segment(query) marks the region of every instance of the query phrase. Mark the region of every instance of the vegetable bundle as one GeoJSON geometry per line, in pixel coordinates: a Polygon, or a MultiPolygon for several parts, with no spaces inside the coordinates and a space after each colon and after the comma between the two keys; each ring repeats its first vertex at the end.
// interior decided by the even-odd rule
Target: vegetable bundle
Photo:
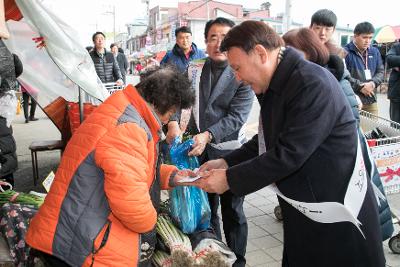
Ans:
{"type": "MultiPolygon", "coordinates": [[[[232,251],[226,252],[232,254],[234,258],[228,258],[224,252],[217,244],[223,242],[217,241],[217,243],[211,241],[201,242],[201,246],[199,244],[193,252],[190,240],[187,235],[186,235],[174,225],[172,221],[167,214],[162,214],[158,216],[156,227],[156,230],[163,243],[167,246],[170,252],[170,255],[164,251],[156,250],[152,259],[154,266],[161,267],[226,267],[230,266],[236,259],[232,251]]],[[[225,246],[228,250],[230,249],[225,246]]]]}
{"type": "Polygon", "coordinates": [[[44,198],[32,194],[26,193],[18,192],[11,190],[5,190],[4,192],[0,192],[0,205],[11,202],[12,203],[16,203],[32,205],[38,208],[41,206],[44,201],[44,198]]]}

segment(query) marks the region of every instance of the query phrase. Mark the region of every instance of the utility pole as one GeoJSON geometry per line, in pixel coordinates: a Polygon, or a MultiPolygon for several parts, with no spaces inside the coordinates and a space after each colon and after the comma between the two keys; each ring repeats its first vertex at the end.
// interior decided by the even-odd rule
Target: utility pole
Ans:
{"type": "Polygon", "coordinates": [[[283,21],[283,33],[285,33],[289,30],[290,30],[291,23],[292,21],[291,17],[292,1],[290,0],[286,0],[285,11],[285,13],[283,21]]]}
{"type": "Polygon", "coordinates": [[[116,39],[116,20],[115,7],[115,3],[113,6],[113,13],[112,11],[113,17],[113,40],[114,38],[113,42],[115,43],[116,39]]]}

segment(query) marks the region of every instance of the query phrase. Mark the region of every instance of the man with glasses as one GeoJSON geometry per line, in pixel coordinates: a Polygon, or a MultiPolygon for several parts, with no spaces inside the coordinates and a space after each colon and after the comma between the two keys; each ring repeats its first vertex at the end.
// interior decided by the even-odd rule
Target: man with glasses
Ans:
{"type": "MultiPolygon", "coordinates": [[[[254,98],[254,94],[249,86],[236,80],[234,72],[228,64],[226,54],[220,51],[220,44],[229,30],[234,26],[234,21],[221,17],[208,21],[205,27],[205,36],[206,48],[208,56],[201,70],[198,97],[198,105],[193,110],[189,125],[189,130],[194,136],[195,143],[189,155],[200,156],[201,162],[219,158],[237,148],[245,141],[241,129],[247,119],[251,109],[254,98]]],[[[245,266],[245,255],[247,242],[248,228],[243,208],[244,197],[237,197],[229,190],[221,195],[215,194],[208,194],[211,211],[211,226],[220,240],[221,234],[218,212],[219,201],[221,201],[221,211],[224,231],[227,244],[237,257],[234,266],[245,266]]],[[[189,66],[189,74],[191,66],[189,66]]]]}

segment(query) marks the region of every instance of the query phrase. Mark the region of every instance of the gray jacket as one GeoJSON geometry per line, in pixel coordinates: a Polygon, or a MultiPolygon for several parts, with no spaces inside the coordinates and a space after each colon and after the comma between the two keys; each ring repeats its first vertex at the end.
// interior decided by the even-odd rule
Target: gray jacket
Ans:
{"type": "Polygon", "coordinates": [[[192,115],[189,125],[190,132],[193,134],[200,132],[209,131],[213,137],[211,145],[207,145],[206,149],[204,153],[207,153],[208,159],[215,159],[229,152],[232,149],[225,149],[230,146],[217,147],[225,142],[239,140],[240,131],[247,119],[251,109],[254,98],[254,94],[251,87],[238,82],[235,78],[234,72],[229,65],[224,69],[215,84],[214,88],[212,88],[211,82],[211,59],[207,58],[201,73],[199,91],[199,129],[195,124],[194,116],[192,115]]]}

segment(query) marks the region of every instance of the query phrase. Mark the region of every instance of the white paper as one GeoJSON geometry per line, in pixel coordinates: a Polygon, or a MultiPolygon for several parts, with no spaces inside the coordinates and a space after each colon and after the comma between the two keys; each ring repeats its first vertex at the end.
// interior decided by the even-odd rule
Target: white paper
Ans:
{"type": "Polygon", "coordinates": [[[193,182],[201,178],[202,178],[202,177],[198,175],[199,176],[191,177],[189,176],[185,177],[177,182],[181,183],[188,183],[193,182]]]}
{"type": "MultiPolygon", "coordinates": [[[[203,177],[199,176],[201,175],[197,175],[193,177],[191,176],[187,176],[179,180],[178,183],[188,183],[193,182],[203,177]]],[[[192,171],[195,173],[197,173],[199,169],[197,168],[192,171]]]]}

